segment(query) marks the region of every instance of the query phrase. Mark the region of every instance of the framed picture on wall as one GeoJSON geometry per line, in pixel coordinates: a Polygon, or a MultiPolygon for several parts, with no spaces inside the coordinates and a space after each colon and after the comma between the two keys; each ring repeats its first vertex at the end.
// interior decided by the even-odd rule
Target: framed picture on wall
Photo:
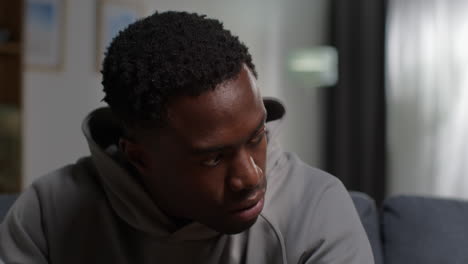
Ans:
{"type": "Polygon", "coordinates": [[[114,37],[127,26],[143,16],[144,9],[140,1],[136,0],[98,0],[97,17],[98,26],[97,33],[97,48],[96,65],[98,70],[100,70],[104,56],[104,53],[114,37]]]}
{"type": "Polygon", "coordinates": [[[65,0],[25,0],[25,16],[24,45],[25,54],[24,55],[24,60],[26,67],[35,69],[56,70],[60,70],[63,64],[64,44],[64,30],[65,18],[64,14],[65,6],[65,0]]]}

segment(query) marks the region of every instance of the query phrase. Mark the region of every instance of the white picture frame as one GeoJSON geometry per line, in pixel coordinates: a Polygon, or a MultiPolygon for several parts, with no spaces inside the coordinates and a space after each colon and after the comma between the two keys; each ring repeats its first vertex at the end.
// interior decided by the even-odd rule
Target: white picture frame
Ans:
{"type": "Polygon", "coordinates": [[[65,17],[64,13],[65,7],[65,0],[25,0],[24,49],[24,63],[28,69],[49,70],[61,70],[64,62],[64,37],[65,17]]]}
{"type": "Polygon", "coordinates": [[[97,17],[97,35],[96,37],[97,41],[96,67],[98,71],[100,71],[106,50],[114,37],[127,26],[142,17],[144,9],[141,3],[136,0],[98,0],[97,17]]]}

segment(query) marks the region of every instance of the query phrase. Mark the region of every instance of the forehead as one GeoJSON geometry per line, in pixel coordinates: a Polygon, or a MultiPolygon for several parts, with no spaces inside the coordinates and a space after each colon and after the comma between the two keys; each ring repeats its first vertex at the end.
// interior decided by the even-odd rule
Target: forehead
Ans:
{"type": "Polygon", "coordinates": [[[205,92],[198,96],[185,96],[177,99],[168,106],[168,133],[179,140],[188,144],[193,145],[228,144],[241,138],[252,132],[262,120],[265,114],[262,98],[256,84],[255,79],[248,69],[244,67],[235,79],[226,82],[219,85],[216,89],[205,92]]]}

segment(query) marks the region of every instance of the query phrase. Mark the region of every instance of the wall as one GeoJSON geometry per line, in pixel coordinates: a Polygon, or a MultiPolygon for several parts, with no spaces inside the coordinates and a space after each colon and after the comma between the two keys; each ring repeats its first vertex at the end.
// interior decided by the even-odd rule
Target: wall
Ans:
{"type": "Polygon", "coordinates": [[[279,79],[281,88],[280,98],[284,100],[288,111],[284,126],[283,140],[283,144],[287,150],[291,150],[295,152],[305,161],[311,165],[318,167],[323,167],[324,162],[322,153],[323,145],[323,101],[322,97],[324,88],[313,87],[289,74],[285,67],[285,62],[290,54],[296,49],[300,49],[309,48],[318,45],[326,44],[328,23],[328,1],[318,0],[313,1],[307,0],[294,0],[294,4],[285,4],[283,10],[284,16],[281,33],[279,37],[282,46],[279,51],[283,76],[279,79]]]}
{"type": "MultiPolygon", "coordinates": [[[[144,0],[148,15],[156,9],[160,11],[169,10],[184,10],[204,13],[223,21],[228,28],[249,46],[260,75],[259,82],[265,96],[277,96],[287,104],[288,112],[282,139],[286,149],[295,151],[310,164],[320,166],[322,129],[320,114],[321,104],[317,89],[305,86],[287,74],[285,60],[291,50],[323,43],[325,38],[327,2],[323,0],[308,1],[304,0],[240,0],[236,1],[218,0],[162,0],[157,2],[152,0],[144,0]]],[[[82,120],[89,111],[98,106],[103,95],[101,91],[100,76],[95,70],[94,58],[95,50],[95,0],[87,0],[73,1],[69,0],[67,6],[67,15],[65,46],[65,63],[61,72],[40,72],[26,71],[24,75],[24,105],[23,156],[24,186],[28,185],[37,177],[51,170],[72,162],[89,152],[80,128],[82,120]]]]}
{"type": "Polygon", "coordinates": [[[89,153],[87,146],[81,131],[81,121],[90,110],[100,105],[100,101],[103,96],[100,85],[100,76],[96,70],[94,57],[95,51],[94,37],[95,33],[95,0],[81,0],[77,1],[67,1],[66,9],[65,40],[65,60],[61,72],[41,72],[25,70],[23,86],[24,91],[23,96],[24,103],[23,124],[23,186],[28,185],[37,177],[51,170],[73,162],[80,157],[89,153]]]}

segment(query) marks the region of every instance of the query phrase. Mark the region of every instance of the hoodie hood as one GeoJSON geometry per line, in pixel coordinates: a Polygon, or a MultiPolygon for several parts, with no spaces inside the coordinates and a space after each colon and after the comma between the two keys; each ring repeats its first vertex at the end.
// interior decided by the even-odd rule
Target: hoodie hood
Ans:
{"type": "MultiPolygon", "coordinates": [[[[82,128],[90,149],[92,158],[98,170],[100,180],[111,205],[120,218],[136,229],[157,237],[170,241],[191,240],[200,240],[214,237],[220,235],[218,232],[199,223],[194,222],[181,228],[174,232],[169,232],[176,229],[175,224],[158,208],[142,185],[135,170],[121,154],[118,149],[118,141],[122,133],[118,121],[113,115],[110,109],[106,107],[97,109],[90,113],[83,122],[82,128]]],[[[285,108],[281,102],[273,98],[264,98],[264,102],[267,112],[267,135],[268,139],[266,175],[268,179],[274,168],[278,165],[282,152],[276,139],[278,135],[281,121],[285,114],[285,108]]]]}

